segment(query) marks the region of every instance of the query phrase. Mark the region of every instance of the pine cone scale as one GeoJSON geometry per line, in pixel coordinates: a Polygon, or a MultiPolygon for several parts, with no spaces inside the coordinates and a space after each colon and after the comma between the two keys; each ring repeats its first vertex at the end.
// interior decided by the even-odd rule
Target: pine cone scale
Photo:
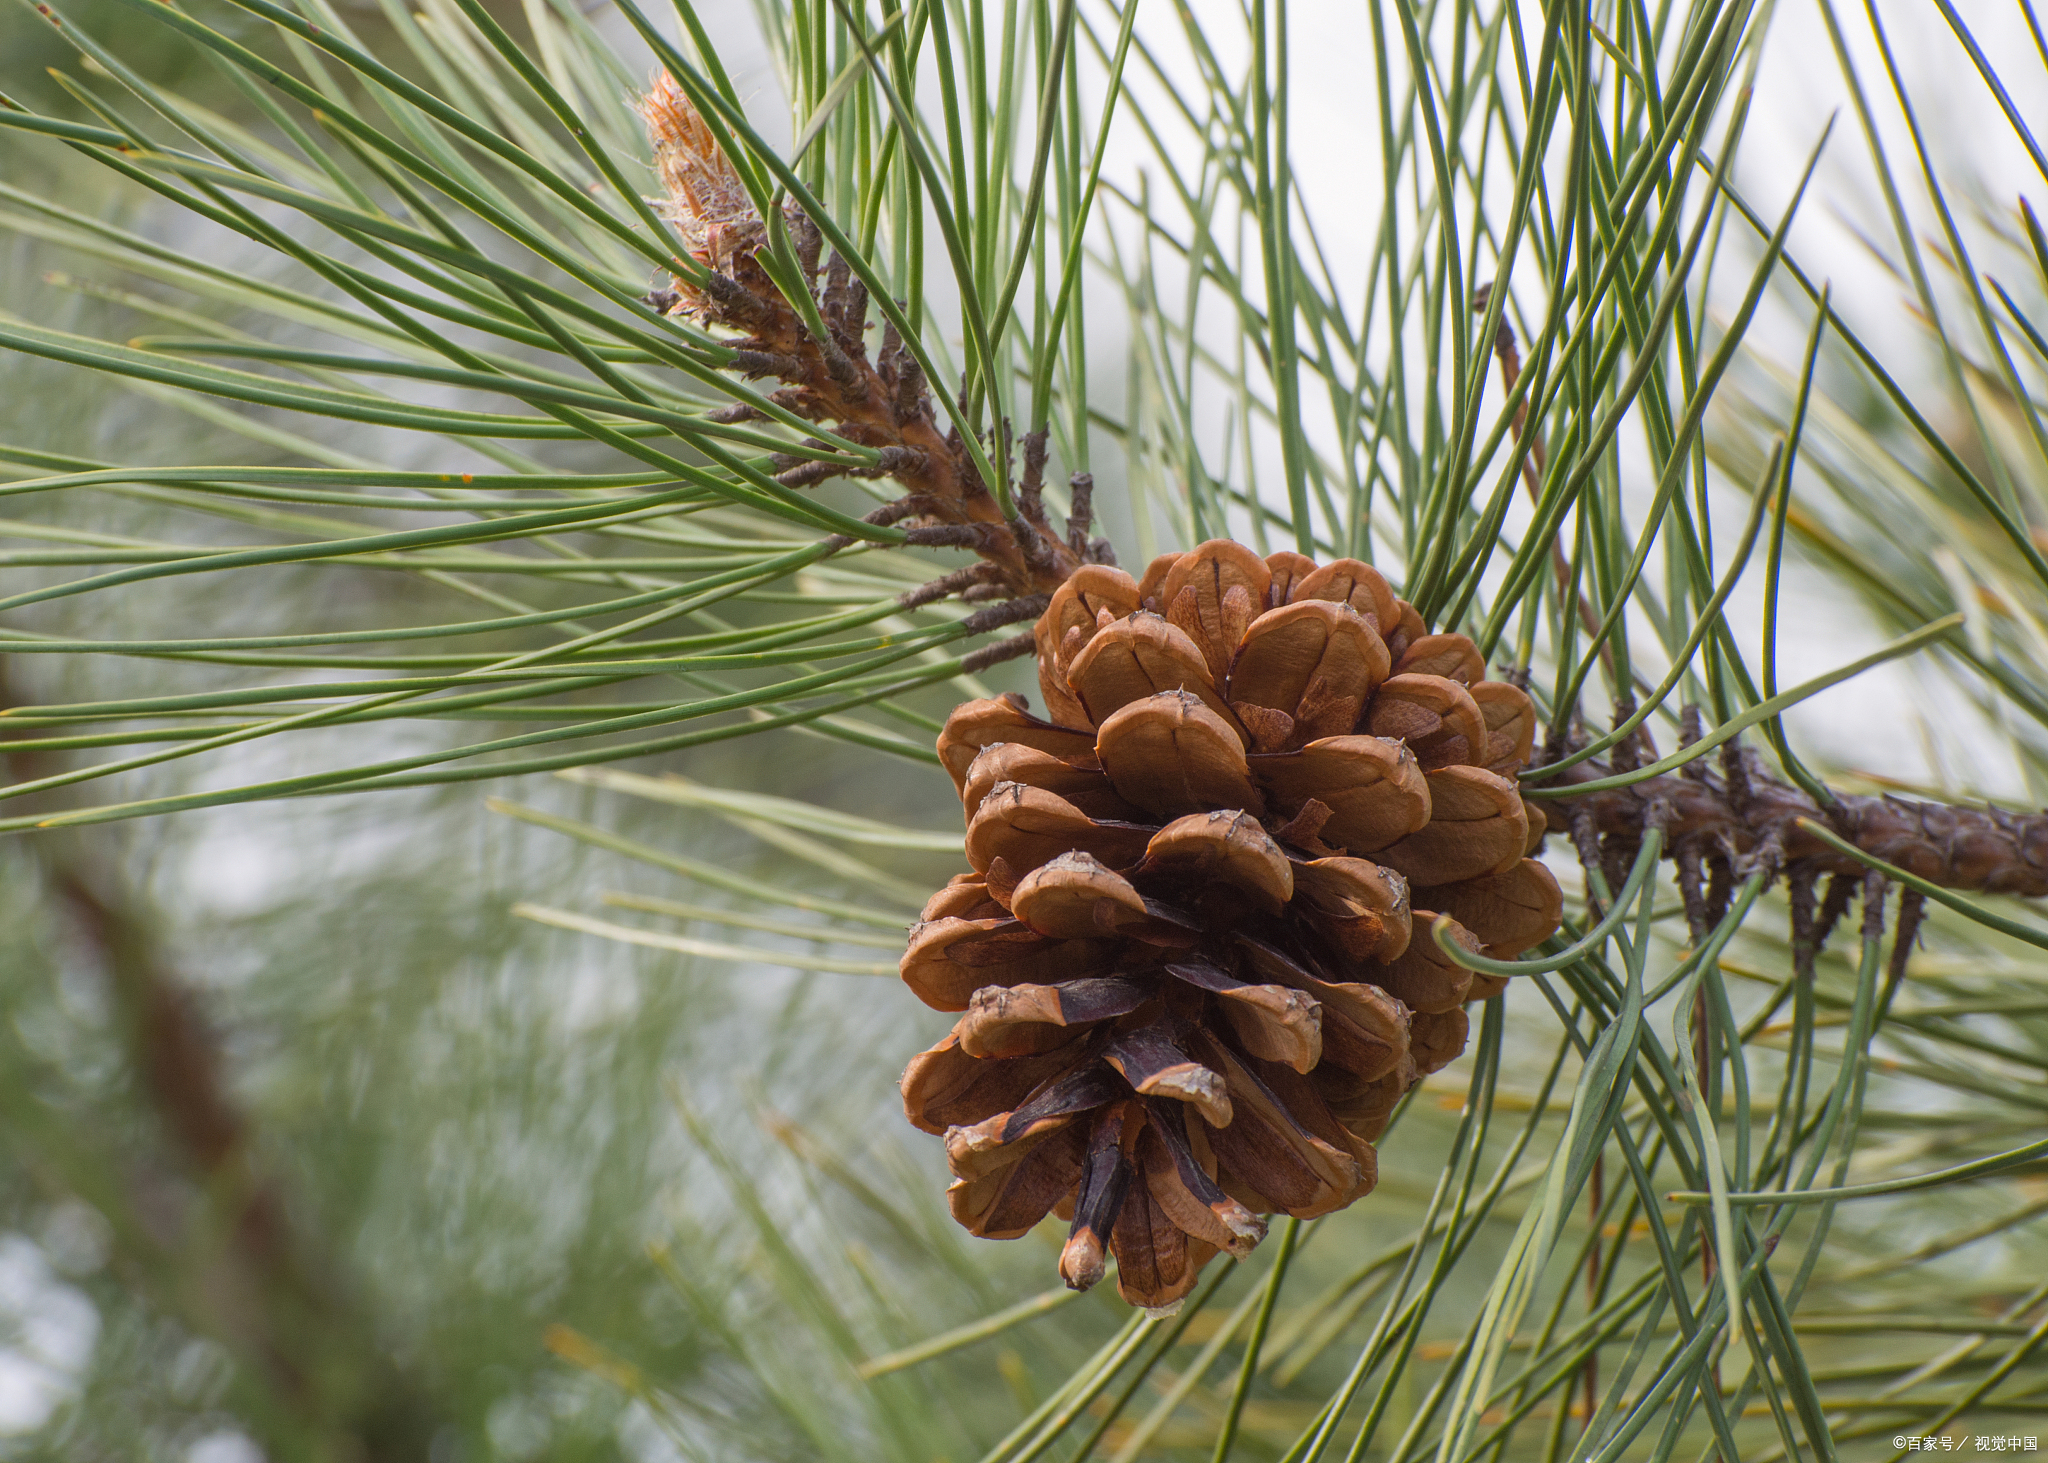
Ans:
{"type": "Polygon", "coordinates": [[[1086,939],[1107,936],[1139,926],[1154,918],[1136,887],[1085,851],[1061,854],[1021,879],[1011,896],[1011,908],[1016,917],[1040,935],[1061,939],[1086,939]]]}
{"type": "Polygon", "coordinates": [[[980,751],[967,765],[962,786],[962,805],[978,809],[996,785],[1006,782],[1036,787],[1066,800],[1091,818],[1125,822],[1143,819],[1144,811],[1123,800],[1103,775],[1092,753],[1085,759],[1063,758],[1018,742],[1000,742],[980,751]]]}
{"type": "Polygon", "coordinates": [[[1286,1065],[1305,1075],[1321,1061],[1323,1050],[1323,1014],[1320,1003],[1306,993],[1281,985],[1240,983],[1220,992],[1220,1011],[1245,1050],[1253,1056],[1286,1065]]]}
{"type": "Polygon", "coordinates": [[[1174,689],[1132,701],[1105,719],[1097,736],[1097,751],[1103,770],[1119,797],[1151,814],[1166,816],[1189,807],[1264,811],[1264,799],[1251,778],[1243,743],[1232,727],[1191,693],[1174,689]]]}
{"type": "Polygon", "coordinates": [[[1202,1265],[1215,1254],[1214,1248],[1193,1240],[1157,1205],[1151,1183],[1135,1175],[1116,1214],[1111,1242],[1119,1262],[1120,1286],[1124,1269],[1129,1268],[1132,1286],[1142,1293],[1167,1299],[1163,1304],[1176,1304],[1193,1286],[1202,1265]]]}
{"type": "Polygon", "coordinates": [[[1079,1129],[1069,1124],[1032,1147],[1007,1166],[973,1179],[958,1179],[948,1190],[949,1205],[956,1221],[979,1237],[995,1239],[1020,1238],[1036,1226],[1074,1185],[1080,1175],[1084,1150],[1079,1129]]]}
{"type": "Polygon", "coordinates": [[[1258,754],[1247,760],[1277,810],[1292,815],[1313,798],[1332,812],[1321,831],[1324,839],[1357,854],[1371,854],[1426,826],[1431,816],[1430,786],[1412,753],[1395,739],[1349,735],[1319,740],[1293,753],[1258,754]]]}
{"type": "Polygon", "coordinates": [[[1324,601],[1308,601],[1279,608],[1256,619],[1233,656],[1226,686],[1233,706],[1247,704],[1289,716],[1291,739],[1298,745],[1321,737],[1349,733],[1373,692],[1388,678],[1392,658],[1374,626],[1348,606],[1324,601]]]}
{"type": "Polygon", "coordinates": [[[1528,839],[1528,818],[1518,791],[1512,781],[1476,767],[1452,766],[1425,774],[1432,814],[1427,824],[1401,839],[1376,851],[1375,858],[1405,874],[1413,886],[1449,885],[1505,871],[1521,861],[1528,839]]]}
{"type": "Polygon", "coordinates": [[[1507,872],[1483,876],[1463,883],[1417,890],[1414,897],[1469,929],[1487,931],[1487,941],[1481,952],[1495,959],[1515,959],[1557,929],[1562,919],[1562,892],[1547,867],[1532,860],[1520,859],[1507,872]]]}
{"type": "Polygon", "coordinates": [[[1139,1096],[1170,1099],[1188,1104],[1214,1127],[1228,1127],[1234,1115],[1226,1078],[1176,1045],[1174,1023],[1162,1021],[1124,1033],[1104,1048],[1104,1058],[1139,1096]]]}
{"type": "Polygon", "coordinates": [[[1275,948],[1245,935],[1237,939],[1246,960],[1246,967],[1280,985],[1307,994],[1321,1006],[1321,1034],[1325,1052],[1338,1067],[1373,1081],[1396,1069],[1408,1050],[1409,1009],[1378,985],[1359,982],[1326,981],[1300,967],[1275,948]]]}
{"type": "Polygon", "coordinates": [[[1082,1291],[1099,1282],[1106,1270],[1106,1253],[1133,1176],[1121,1147],[1123,1125],[1128,1105],[1120,1103],[1102,1110],[1092,1126],[1083,1170],[1075,1198],[1069,1238],[1063,1248],[1059,1266],[1063,1278],[1070,1287],[1082,1291]]]}
{"type": "Polygon", "coordinates": [[[1210,1147],[1224,1168],[1220,1183],[1229,1192],[1228,1176],[1238,1175],[1257,1202],[1241,1199],[1251,1209],[1284,1211],[1300,1219],[1315,1218],[1345,1206],[1358,1194],[1364,1175],[1352,1154],[1309,1131],[1251,1067],[1215,1043],[1210,1057],[1224,1067],[1227,1086],[1240,1121],[1227,1126],[1210,1125],[1206,1130],[1210,1147]]]}
{"type": "Polygon", "coordinates": [[[1413,916],[1407,880],[1397,872],[1364,859],[1333,856],[1295,863],[1295,885],[1305,918],[1350,959],[1390,961],[1402,955],[1411,940],[1413,916]]]}
{"type": "Polygon", "coordinates": [[[1226,1194],[1202,1168],[1189,1145],[1184,1119],[1178,1107],[1150,1101],[1146,1106],[1152,1137],[1141,1144],[1140,1153],[1149,1189],[1166,1215],[1190,1237],[1242,1259],[1266,1234],[1266,1225],[1246,1207],[1226,1194]]]}
{"type": "Polygon", "coordinates": [[[1115,960],[1115,945],[1109,940],[1059,942],[1039,936],[1014,919],[968,920],[949,917],[921,925],[913,931],[909,948],[899,969],[903,979],[934,1010],[966,1011],[974,993],[984,987],[1044,983],[1101,973],[1115,960]]]}
{"type": "Polygon", "coordinates": [[[1438,1014],[1460,1007],[1464,1002],[1474,973],[1454,963],[1436,940],[1439,931],[1462,948],[1476,953],[1479,941],[1453,919],[1432,912],[1419,911],[1415,913],[1416,937],[1402,957],[1376,971],[1376,983],[1418,1015],[1438,1014]]]}
{"type": "Polygon", "coordinates": [[[1214,893],[1232,892],[1263,909],[1276,912],[1285,907],[1293,892],[1293,869],[1282,848],[1248,812],[1218,811],[1179,818],[1160,830],[1148,843],[1143,873],[1185,884],[1209,885],[1214,893]]]}
{"type": "Polygon", "coordinates": [[[961,1049],[956,1037],[950,1037],[912,1060],[901,1085],[907,1117],[915,1126],[941,1136],[948,1128],[984,1121],[989,1114],[1011,1112],[1040,1087],[1075,1068],[1079,1047],[998,1063],[976,1060],[961,1049]]]}
{"type": "Polygon", "coordinates": [[[1077,980],[1058,985],[990,986],[976,991],[958,1028],[961,1048],[976,1058],[1004,1058],[1052,1050],[1071,1040],[1074,1030],[1133,1011],[1155,995],[1149,983],[1112,976],[1077,980]]]}
{"type": "Polygon", "coordinates": [[[1127,868],[1142,858],[1154,830],[1142,824],[1092,819],[1071,803],[1056,794],[1020,782],[996,783],[968,826],[966,849],[970,864],[984,874],[1000,859],[1014,873],[1029,872],[1069,851],[1085,851],[1111,868],[1127,868]]]}

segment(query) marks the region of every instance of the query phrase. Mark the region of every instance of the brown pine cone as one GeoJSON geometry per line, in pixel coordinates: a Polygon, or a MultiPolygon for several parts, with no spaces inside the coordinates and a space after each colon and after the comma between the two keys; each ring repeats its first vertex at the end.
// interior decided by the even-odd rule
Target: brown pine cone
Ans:
{"type": "Polygon", "coordinates": [[[1476,647],[1463,635],[1433,635],[1373,568],[1215,542],[1153,562],[1141,583],[1108,566],[1083,567],[1055,595],[1037,626],[1040,680],[1052,719],[1033,718],[1016,696],[959,706],[937,746],[963,797],[971,866],[927,904],[900,971],[927,1005],[965,1014],[943,1042],[910,1062],[901,1086],[911,1122],[946,1139],[954,1217],[977,1236],[1017,1238],[1053,1211],[1073,1222],[1059,1270],[1075,1289],[1094,1285],[1114,1252],[1122,1296],[1152,1309],[1177,1303],[1219,1249],[1244,1256],[1265,1234],[1261,1213],[1313,1217],[1342,1208],[1375,1186],[1375,1139],[1402,1093],[1464,1049],[1467,1000],[1497,995],[1502,984],[1449,963],[1431,933],[1439,923],[1464,947],[1512,958],[1558,928],[1560,890],[1531,853],[1540,837],[1512,779],[1532,748],[1534,709],[1520,689],[1487,680],[1476,647]]]}

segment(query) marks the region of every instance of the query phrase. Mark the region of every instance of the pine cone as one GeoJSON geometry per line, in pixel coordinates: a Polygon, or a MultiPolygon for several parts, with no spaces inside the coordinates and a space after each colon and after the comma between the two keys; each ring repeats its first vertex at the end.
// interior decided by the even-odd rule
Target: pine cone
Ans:
{"type": "Polygon", "coordinates": [[[1432,933],[1500,958],[1519,954],[1557,929],[1560,890],[1532,853],[1543,832],[1512,780],[1532,748],[1534,709],[1519,688],[1485,680],[1479,652],[1464,635],[1433,635],[1373,568],[1215,542],[1153,562],[1141,583],[1106,565],[1081,568],[1055,595],[1035,629],[1048,721],[1013,697],[962,704],[948,720],[937,747],[963,798],[971,867],[929,901],[900,970],[926,1004],[963,1015],[951,1034],[910,1063],[901,1086],[911,1122],[946,1139],[955,1219],[981,1237],[1016,1238],[1054,1211],[1073,1224],[1059,1267],[1071,1287],[1094,1285],[1114,1252],[1122,1296],[1149,1309],[1174,1305],[1219,1250],[1243,1257],[1265,1234],[1261,1213],[1311,1218],[1346,1206],[1375,1186],[1375,1140],[1403,1092],[1464,1049],[1467,1002],[1503,988],[1448,961],[1432,933]]]}

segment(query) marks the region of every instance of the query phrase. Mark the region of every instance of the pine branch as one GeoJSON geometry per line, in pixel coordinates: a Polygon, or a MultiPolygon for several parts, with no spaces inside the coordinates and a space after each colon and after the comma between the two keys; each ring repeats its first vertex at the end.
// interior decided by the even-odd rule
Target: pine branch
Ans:
{"type": "MultiPolygon", "coordinates": [[[[1722,772],[1688,769],[1690,775],[1662,774],[1619,788],[1544,801],[1561,812],[1575,830],[1585,824],[1607,839],[1637,840],[1655,817],[1666,832],[1669,856],[1684,863],[1710,853],[1733,860],[1738,872],[1761,867],[1769,876],[1795,871],[1805,881],[1822,874],[1855,878],[1869,869],[1810,831],[1817,824],[1863,852],[1944,888],[2029,898],[2048,896],[2048,813],[2014,814],[2000,809],[1897,797],[1836,794],[1827,806],[1772,775],[1754,750],[1731,742],[1724,746],[1722,772]]],[[[1607,778],[1627,768],[1589,758],[1562,770],[1555,780],[1564,786],[1607,778]]]]}
{"type": "MultiPolygon", "coordinates": [[[[1014,495],[1019,511],[1007,517],[955,431],[942,433],[925,373],[892,326],[884,330],[877,355],[867,350],[867,293],[837,251],[819,268],[824,243],[817,227],[792,200],[781,218],[799,259],[802,292],[794,304],[764,258],[771,252],[768,223],[755,213],[730,162],[696,109],[666,73],[640,104],[669,198],[665,208],[700,268],[680,271],[655,300],[665,312],[731,332],[732,369],[749,378],[771,377],[782,383],[775,400],[805,419],[828,423],[841,438],[878,451],[877,465],[858,475],[889,478],[902,488],[911,545],[969,547],[995,570],[999,584],[1013,596],[1051,592],[1107,546],[1085,538],[1093,504],[1085,497],[1064,536],[1047,521],[1041,504],[1047,433],[1035,430],[1025,440],[1024,471],[1014,495]]],[[[792,464],[780,476],[786,486],[806,486],[842,472],[826,463],[792,464]]],[[[1007,449],[989,456],[1008,462],[1007,449]]]]}

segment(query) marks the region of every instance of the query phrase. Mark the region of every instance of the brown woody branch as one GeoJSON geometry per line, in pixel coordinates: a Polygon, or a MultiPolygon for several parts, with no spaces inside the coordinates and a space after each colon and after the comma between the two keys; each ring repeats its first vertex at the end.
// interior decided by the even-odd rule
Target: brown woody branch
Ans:
{"type": "MultiPolygon", "coordinates": [[[[2048,896],[2048,813],[2025,814],[1896,797],[1837,794],[1829,807],[1771,775],[1756,752],[1731,742],[1724,747],[1718,773],[1695,762],[1688,775],[1661,775],[1621,788],[1544,801],[1576,832],[1582,826],[1604,838],[1638,839],[1659,804],[1666,836],[1684,881],[1687,855],[1717,859],[1742,872],[1761,867],[1768,877],[1791,872],[1807,891],[1796,903],[1811,906],[1811,881],[1824,873],[1840,881],[1796,945],[1815,949],[1845,910],[1853,883],[1868,867],[1834,849],[1804,826],[1816,823],[1871,856],[1945,888],[2026,897],[2048,896]]],[[[1591,758],[1562,771],[1553,786],[1586,783],[1612,775],[1618,768],[1591,758]]],[[[1701,917],[1713,921],[1726,909],[1727,893],[1701,895],[1701,917]]]]}

